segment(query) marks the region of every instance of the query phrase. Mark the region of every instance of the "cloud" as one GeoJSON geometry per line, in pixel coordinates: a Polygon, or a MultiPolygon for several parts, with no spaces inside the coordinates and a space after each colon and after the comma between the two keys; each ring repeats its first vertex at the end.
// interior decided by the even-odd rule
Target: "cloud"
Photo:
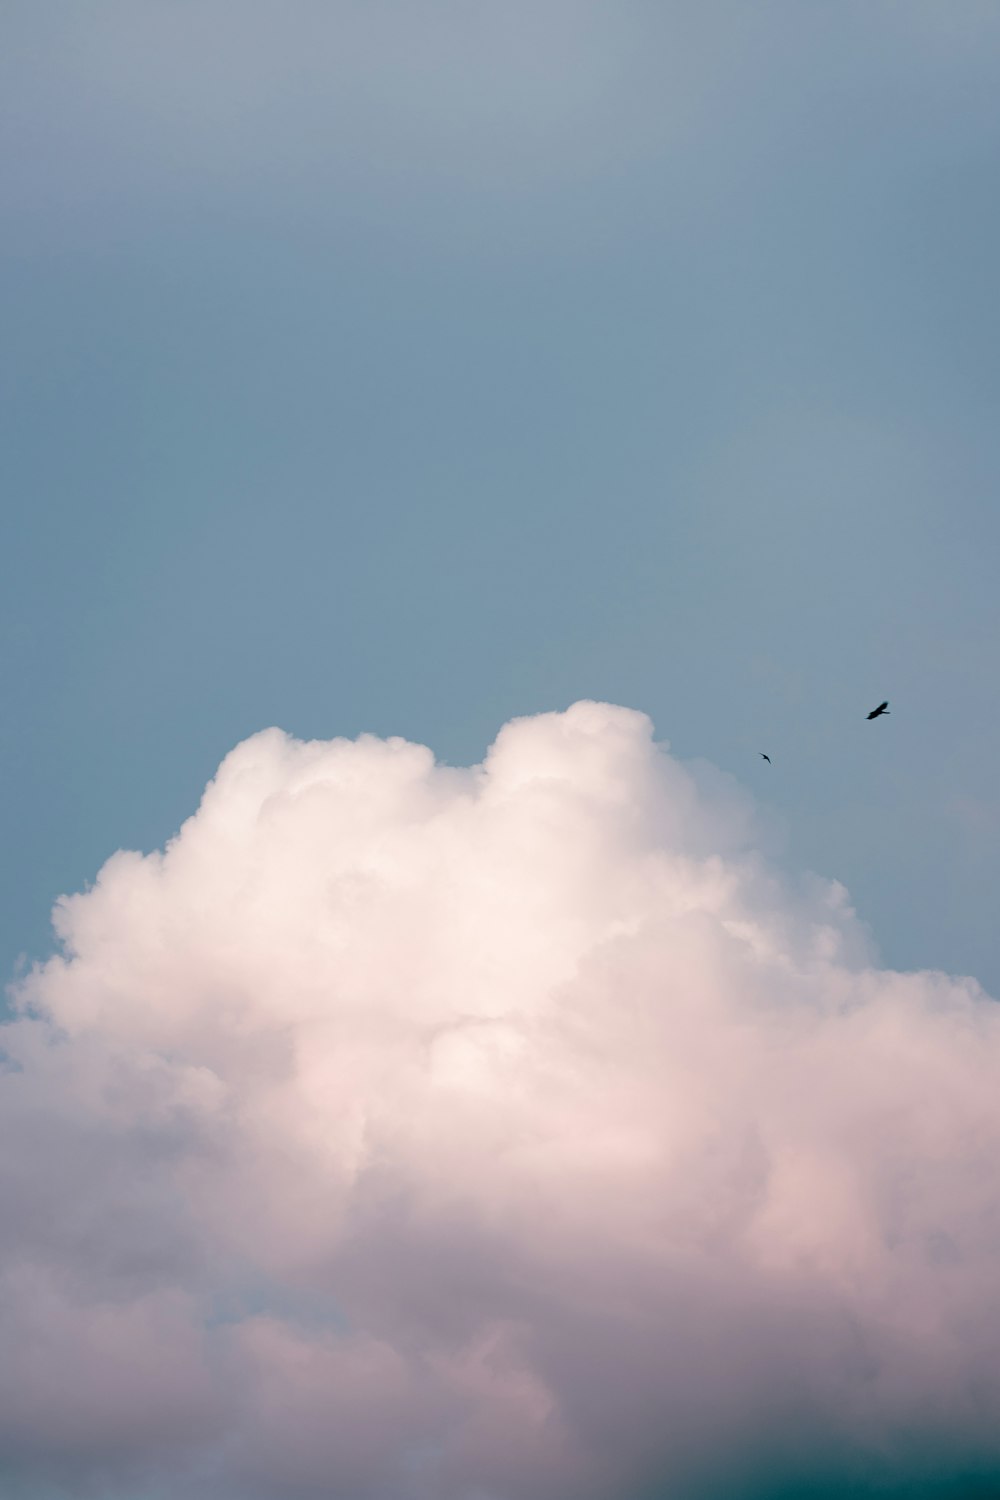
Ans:
{"type": "Polygon", "coordinates": [[[163,853],[114,855],[89,891],[60,901],[55,920],[64,951],[19,984],[0,1083],[0,1331],[0,1465],[28,1494],[200,1496],[349,1496],[353,1500],[569,1500],[734,1494],[841,1493],[844,1483],[914,1495],[959,1473],[1000,1473],[1000,1094],[1000,1011],[973,981],[881,971],[841,886],[782,878],[756,851],[761,835],[751,801],[725,776],[676,764],[638,712],[590,702],[505,726],[481,766],[455,770],[401,739],[300,743],[272,728],[228,755],[197,811],[163,853]]]}

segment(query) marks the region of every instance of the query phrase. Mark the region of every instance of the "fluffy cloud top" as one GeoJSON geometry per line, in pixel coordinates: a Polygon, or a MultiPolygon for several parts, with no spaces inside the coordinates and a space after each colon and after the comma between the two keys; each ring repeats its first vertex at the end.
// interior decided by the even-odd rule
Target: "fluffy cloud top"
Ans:
{"type": "Polygon", "coordinates": [[[401,739],[301,743],[271,729],[235,748],[165,853],[114,855],[91,890],[61,902],[55,917],[64,952],[21,984],[0,1084],[0,1463],[27,1495],[337,1497],[341,1500],[564,1500],[865,1492],[920,1494],[1000,1473],[1000,1009],[971,982],[877,970],[842,888],[813,882],[791,889],[755,853],[752,808],[730,783],[672,762],[641,714],[597,703],[505,726],[481,767],[457,771],[401,739]]]}

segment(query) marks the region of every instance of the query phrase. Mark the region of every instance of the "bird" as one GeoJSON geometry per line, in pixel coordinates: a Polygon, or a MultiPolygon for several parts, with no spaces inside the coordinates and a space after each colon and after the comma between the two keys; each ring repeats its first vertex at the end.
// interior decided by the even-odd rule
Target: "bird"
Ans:
{"type": "Polygon", "coordinates": [[[881,715],[888,712],[888,700],[885,700],[876,708],[867,714],[867,719],[871,720],[875,719],[881,715]]]}
{"type": "Polygon", "coordinates": [[[766,753],[762,752],[758,752],[761,757],[771,765],[770,757],[766,753]]]}

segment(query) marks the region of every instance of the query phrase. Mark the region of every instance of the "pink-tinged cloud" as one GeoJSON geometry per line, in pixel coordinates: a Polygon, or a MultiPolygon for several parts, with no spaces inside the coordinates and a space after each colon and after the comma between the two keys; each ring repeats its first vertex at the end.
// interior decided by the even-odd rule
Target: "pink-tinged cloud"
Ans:
{"type": "Polygon", "coordinates": [[[840,886],[782,880],[755,851],[754,810],[731,781],[674,763],[637,712],[582,703],[505,726],[481,767],[455,771],[403,740],[300,743],[272,729],[236,747],[166,852],[112,857],[89,892],[61,901],[55,917],[64,952],[19,986],[20,1017],[2,1031],[8,1065],[0,1081],[0,1465],[25,1494],[182,1497],[343,1497],[349,1500],[564,1500],[764,1493],[820,1474],[915,1486],[963,1464],[1000,1465],[1000,1009],[970,981],[879,970],[840,886]]]}

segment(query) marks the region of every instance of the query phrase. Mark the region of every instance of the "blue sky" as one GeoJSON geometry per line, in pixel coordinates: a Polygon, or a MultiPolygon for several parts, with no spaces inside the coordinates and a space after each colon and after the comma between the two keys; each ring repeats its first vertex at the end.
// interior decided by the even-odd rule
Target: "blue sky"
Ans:
{"type": "Polygon", "coordinates": [[[446,761],[477,761],[504,720],[592,696],[645,709],[681,758],[704,757],[744,781],[768,808],[787,863],[844,881],[889,965],[969,971],[1000,992],[995,916],[1000,710],[993,683],[998,621],[998,198],[1000,15],[992,5],[872,4],[299,4],[9,2],[0,64],[3,194],[2,484],[2,969],[46,951],[53,898],[83,886],[117,847],[155,848],[188,816],[220,758],[242,737],[273,722],[300,736],[393,732],[426,742],[446,761]],[[863,714],[887,695],[893,715],[871,726],[863,714]]]}
{"type": "Polygon", "coordinates": [[[301,1500],[319,1490],[400,1500],[594,1500],[668,1492],[706,1500],[738,1479],[767,1500],[837,1487],[915,1500],[993,1486],[1000,1458],[998,1203],[1000,1010],[972,984],[914,970],[973,975],[998,998],[1000,407],[1000,7],[987,0],[88,0],[7,0],[0,25],[0,485],[0,969],[20,1001],[3,1028],[0,1123],[0,1474],[24,1500],[301,1500]],[[51,951],[50,909],[59,907],[68,961],[30,968],[51,951]]]}

